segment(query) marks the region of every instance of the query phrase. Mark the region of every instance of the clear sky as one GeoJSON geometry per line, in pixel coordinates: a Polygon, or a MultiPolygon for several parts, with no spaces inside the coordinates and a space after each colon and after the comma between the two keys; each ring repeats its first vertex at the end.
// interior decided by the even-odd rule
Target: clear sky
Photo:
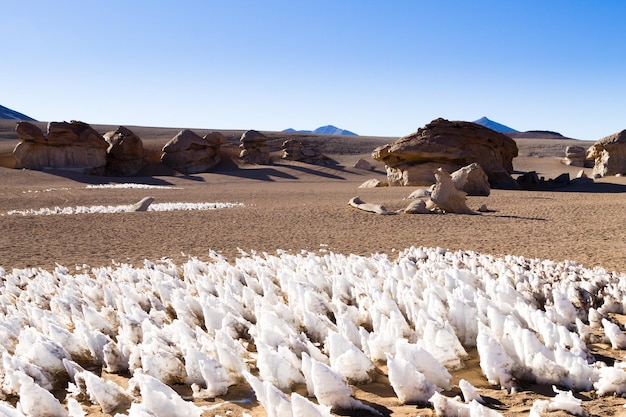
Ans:
{"type": "Polygon", "coordinates": [[[79,120],[94,124],[135,125],[216,129],[255,129],[260,130],[311,129],[330,124],[364,135],[403,136],[438,117],[472,121],[484,116],[518,130],[553,130],[573,138],[595,140],[626,128],[626,1],[530,0],[408,0],[404,1],[382,0],[201,0],[193,1],[125,0],[90,1],[80,0],[0,0],[0,40],[3,52],[0,61],[0,104],[44,121],[79,120]]]}

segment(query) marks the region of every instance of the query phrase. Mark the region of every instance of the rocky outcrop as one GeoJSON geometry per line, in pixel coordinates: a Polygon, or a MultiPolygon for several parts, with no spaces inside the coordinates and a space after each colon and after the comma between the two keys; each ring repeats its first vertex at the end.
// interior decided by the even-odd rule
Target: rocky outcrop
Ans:
{"type": "Polygon", "coordinates": [[[457,189],[452,180],[451,176],[443,169],[439,168],[435,172],[436,183],[431,194],[429,204],[427,204],[427,208],[431,209],[439,209],[445,212],[461,214],[477,214],[467,206],[466,199],[466,193],[457,189]]]}
{"type": "Polygon", "coordinates": [[[258,131],[252,130],[244,132],[240,139],[240,143],[241,151],[239,156],[242,161],[250,164],[267,165],[271,163],[268,146],[266,145],[267,137],[258,131]]]}
{"type": "Polygon", "coordinates": [[[621,132],[611,135],[599,140],[587,150],[587,159],[594,161],[593,175],[595,178],[614,175],[622,175],[626,174],[626,130],[622,130],[621,132]]]}
{"type": "Polygon", "coordinates": [[[107,162],[106,169],[108,174],[112,175],[131,176],[137,174],[144,165],[144,151],[143,144],[140,138],[127,128],[120,126],[117,130],[106,132],[103,136],[108,145],[107,152],[107,162]]]}
{"type": "Polygon", "coordinates": [[[490,196],[490,188],[487,176],[479,164],[473,163],[461,168],[451,174],[451,178],[457,189],[464,191],[467,195],[476,196],[490,196]]]}
{"type": "Polygon", "coordinates": [[[295,139],[290,139],[283,142],[281,150],[282,152],[282,158],[288,160],[301,162],[309,164],[321,165],[325,165],[330,162],[330,159],[313,147],[307,145],[302,142],[295,139]]]}
{"type": "Polygon", "coordinates": [[[104,174],[107,161],[107,149],[109,145],[103,137],[89,125],[80,121],[62,122],[49,122],[46,135],[35,125],[29,122],[22,121],[17,124],[16,129],[20,142],[16,146],[13,152],[16,163],[16,168],[24,168],[37,170],[54,169],[70,170],[88,174],[104,174]]]}
{"type": "Polygon", "coordinates": [[[207,135],[203,138],[190,130],[186,129],[180,132],[162,148],[161,162],[165,165],[170,167],[184,174],[191,174],[211,171],[220,161],[219,151],[221,144],[225,139],[219,132],[213,132],[207,135]]]}
{"type": "Polygon", "coordinates": [[[435,182],[434,173],[438,168],[451,172],[469,164],[478,163],[487,175],[491,188],[517,188],[517,184],[510,175],[513,171],[512,160],[519,153],[515,141],[505,135],[474,123],[441,119],[436,119],[413,134],[400,138],[396,142],[376,148],[372,154],[374,159],[385,163],[389,185],[428,185],[435,182]]]}
{"type": "Polygon", "coordinates": [[[583,167],[587,166],[586,159],[586,151],[584,147],[578,146],[567,146],[565,152],[565,157],[562,162],[566,165],[570,166],[583,167]]]}

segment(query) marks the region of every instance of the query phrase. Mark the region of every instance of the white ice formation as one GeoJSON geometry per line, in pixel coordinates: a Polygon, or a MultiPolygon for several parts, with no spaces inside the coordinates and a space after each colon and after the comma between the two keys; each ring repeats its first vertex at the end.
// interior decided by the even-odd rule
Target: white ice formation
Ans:
{"type": "MultiPolygon", "coordinates": [[[[122,213],[130,211],[133,205],[117,205],[115,206],[96,205],[92,206],[59,207],[19,210],[12,210],[8,211],[4,214],[0,213],[0,216],[7,215],[7,216],[14,215],[30,216],[64,214],[64,215],[96,213],[122,213]]],[[[242,207],[244,203],[216,202],[190,203],[175,202],[169,202],[165,203],[157,203],[151,204],[146,211],[202,211],[238,207],[242,207]]]]}
{"type": "MultiPolygon", "coordinates": [[[[194,398],[213,398],[226,393],[233,384],[248,382],[270,415],[329,415],[331,410],[355,408],[374,416],[378,411],[354,397],[351,385],[369,382],[387,364],[390,383],[401,402],[432,403],[437,413],[455,412],[459,415],[498,415],[480,402],[480,397],[470,384],[459,384],[466,403],[442,395],[453,387],[450,372],[463,367],[469,352],[476,348],[484,375],[491,384],[515,391],[519,381],[554,385],[572,392],[594,390],[599,395],[623,394],[626,390],[626,364],[596,362],[586,344],[604,328],[607,343],[621,349],[625,333],[614,315],[626,313],[626,277],[597,268],[592,270],[571,262],[560,263],[512,256],[498,258],[471,252],[452,252],[437,248],[410,248],[398,253],[396,258],[378,254],[369,257],[323,253],[243,255],[231,262],[212,252],[209,263],[192,258],[180,266],[166,260],[137,267],[122,264],[110,267],[70,270],[60,266],[51,271],[31,268],[0,271],[0,412],[6,415],[33,415],[34,401],[53,415],[81,415],[76,402],[90,402],[119,416],[200,415],[203,410],[167,386],[180,383],[189,385],[194,398]],[[100,376],[100,372],[132,375],[127,390],[100,376]],[[310,399],[290,394],[294,386],[305,384],[310,399]],[[65,406],[49,393],[67,391],[65,406]],[[17,408],[4,400],[17,397],[17,408]]],[[[559,394],[549,407],[577,411],[582,406],[567,394],[559,394]]]]}

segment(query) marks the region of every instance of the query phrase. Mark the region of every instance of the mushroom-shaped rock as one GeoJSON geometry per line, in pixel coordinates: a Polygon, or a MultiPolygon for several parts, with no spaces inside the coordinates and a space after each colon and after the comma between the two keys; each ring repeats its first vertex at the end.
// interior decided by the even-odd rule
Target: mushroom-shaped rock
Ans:
{"type": "Polygon", "coordinates": [[[46,135],[35,125],[28,122],[19,122],[16,128],[20,141],[12,152],[16,162],[15,167],[39,170],[52,169],[62,169],[76,171],[87,174],[103,174],[107,161],[107,149],[109,145],[100,134],[87,124],[79,121],[68,122],[49,122],[46,135]]]}
{"type": "Polygon", "coordinates": [[[180,132],[163,147],[161,159],[162,163],[184,174],[191,174],[210,171],[220,162],[219,149],[221,140],[214,135],[206,136],[210,138],[206,140],[190,130],[186,129],[180,132]]]}
{"type": "Polygon", "coordinates": [[[467,206],[465,192],[457,189],[454,184],[451,177],[447,172],[440,168],[435,171],[436,183],[431,195],[430,200],[436,207],[446,212],[461,214],[477,214],[467,206]]]}
{"type": "Polygon", "coordinates": [[[486,173],[492,188],[518,188],[516,183],[509,174],[513,172],[512,161],[519,153],[515,141],[507,136],[475,123],[459,121],[449,121],[441,118],[433,121],[417,131],[394,142],[377,148],[371,153],[374,159],[385,163],[389,185],[429,185],[435,182],[433,172],[438,168],[451,172],[475,162],[479,164],[486,173]]]}
{"type": "Polygon", "coordinates": [[[594,178],[621,174],[620,175],[626,174],[626,130],[622,130],[621,132],[608,136],[599,140],[587,150],[587,159],[594,160],[593,176],[594,178]]]}
{"type": "Polygon", "coordinates": [[[240,154],[240,159],[247,163],[252,164],[264,165],[271,164],[269,150],[266,144],[267,137],[261,133],[255,130],[248,130],[241,135],[240,142],[241,151],[240,154]]]}
{"type": "Polygon", "coordinates": [[[490,192],[490,188],[487,176],[479,164],[474,163],[461,168],[450,175],[457,189],[461,190],[472,196],[489,196],[490,192]]]}
{"type": "Polygon", "coordinates": [[[114,175],[131,176],[137,174],[144,164],[144,150],[142,140],[126,127],[120,126],[117,130],[106,132],[103,136],[106,141],[109,145],[107,151],[107,169],[108,173],[114,175]]]}

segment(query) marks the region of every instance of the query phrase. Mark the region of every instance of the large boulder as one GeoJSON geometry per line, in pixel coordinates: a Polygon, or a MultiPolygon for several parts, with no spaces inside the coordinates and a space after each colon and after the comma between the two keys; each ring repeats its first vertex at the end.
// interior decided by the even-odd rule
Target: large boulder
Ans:
{"type": "Polygon", "coordinates": [[[214,132],[205,136],[204,138],[189,130],[185,129],[180,132],[163,147],[161,158],[162,163],[184,174],[191,174],[205,172],[212,170],[220,161],[219,151],[222,141],[221,134],[214,132]]]}
{"type": "Polygon", "coordinates": [[[593,177],[601,177],[622,174],[626,174],[626,130],[622,130],[621,132],[608,136],[599,140],[587,150],[587,159],[594,160],[593,177]]]}
{"type": "Polygon", "coordinates": [[[242,149],[239,156],[241,160],[249,164],[266,165],[271,164],[269,149],[266,143],[267,141],[267,137],[261,133],[255,130],[248,130],[241,135],[240,142],[240,148],[242,149]]]}
{"type": "Polygon", "coordinates": [[[19,141],[13,152],[16,162],[16,168],[23,168],[39,170],[52,169],[59,169],[70,170],[88,174],[104,174],[107,162],[107,149],[109,145],[103,137],[89,125],[80,121],[62,122],[49,122],[46,135],[36,125],[22,120],[16,127],[19,141]]]}
{"type": "Polygon", "coordinates": [[[452,172],[472,163],[478,163],[486,174],[492,188],[517,188],[517,184],[510,175],[513,171],[512,160],[519,154],[515,141],[507,136],[475,123],[459,121],[449,121],[441,118],[433,121],[414,133],[399,139],[395,142],[376,148],[372,154],[373,158],[386,164],[389,185],[429,185],[435,182],[434,172],[439,168],[452,172]]]}
{"type": "Polygon", "coordinates": [[[107,149],[107,173],[114,175],[131,176],[136,174],[140,171],[144,164],[144,151],[143,144],[140,138],[129,129],[120,125],[117,130],[106,132],[103,136],[106,141],[109,145],[107,149]]]}

